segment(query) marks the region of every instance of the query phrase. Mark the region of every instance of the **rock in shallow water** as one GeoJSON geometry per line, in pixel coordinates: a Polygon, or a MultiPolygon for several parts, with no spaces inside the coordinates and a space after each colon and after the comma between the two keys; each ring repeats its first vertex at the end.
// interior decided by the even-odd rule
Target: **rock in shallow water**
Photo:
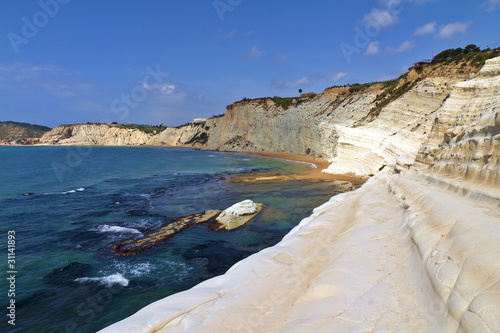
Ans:
{"type": "Polygon", "coordinates": [[[141,236],[113,245],[113,253],[116,255],[125,255],[123,256],[135,255],[141,253],[147,249],[159,244],[161,244],[165,242],[176,234],[193,225],[203,223],[209,222],[222,212],[219,210],[209,210],[202,213],[193,214],[170,222],[159,227],[146,232],[141,236]]]}
{"type": "Polygon", "coordinates": [[[265,206],[266,205],[261,204],[257,204],[250,200],[245,200],[235,204],[225,210],[216,218],[215,222],[211,226],[211,228],[218,231],[223,230],[233,230],[242,226],[249,222],[256,217],[265,206]]]}

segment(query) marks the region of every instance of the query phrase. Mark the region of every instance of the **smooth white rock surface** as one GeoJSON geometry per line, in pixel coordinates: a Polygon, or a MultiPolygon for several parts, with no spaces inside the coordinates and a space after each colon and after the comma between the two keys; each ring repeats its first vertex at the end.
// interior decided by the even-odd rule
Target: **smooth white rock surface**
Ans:
{"type": "MultiPolygon", "coordinates": [[[[398,130],[399,135],[376,137],[383,131],[369,126],[343,130],[344,153],[352,158],[347,161],[362,173],[372,172],[381,163],[388,165],[356,191],[336,196],[316,209],[275,246],[264,250],[234,265],[226,274],[206,281],[189,290],[162,299],[144,308],[132,316],[105,329],[100,332],[413,332],[500,332],[500,141],[499,88],[500,60],[489,60],[477,77],[454,88],[443,106],[427,114],[432,125],[414,131],[398,130]],[[410,142],[419,130],[429,137],[419,148],[410,142]],[[418,157],[416,165],[397,174],[392,171],[398,162],[409,167],[414,156],[418,157]]],[[[332,171],[348,166],[332,164],[332,171]]]]}

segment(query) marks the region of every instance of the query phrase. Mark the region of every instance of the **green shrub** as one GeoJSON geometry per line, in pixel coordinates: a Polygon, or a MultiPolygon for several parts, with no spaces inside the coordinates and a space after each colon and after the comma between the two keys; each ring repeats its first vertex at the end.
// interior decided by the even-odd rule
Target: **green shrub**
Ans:
{"type": "Polygon", "coordinates": [[[166,129],[168,127],[166,126],[156,126],[152,125],[134,124],[119,124],[113,123],[109,126],[124,129],[128,129],[139,130],[147,134],[155,134],[160,132],[166,129]]]}

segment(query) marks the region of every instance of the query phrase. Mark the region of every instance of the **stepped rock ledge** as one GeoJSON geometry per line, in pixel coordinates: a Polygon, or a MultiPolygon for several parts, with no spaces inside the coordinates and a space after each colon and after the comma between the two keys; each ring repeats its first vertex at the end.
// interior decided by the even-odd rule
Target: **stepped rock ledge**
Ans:
{"type": "MultiPolygon", "coordinates": [[[[331,88],[318,95],[285,108],[269,98],[239,102],[229,106],[225,116],[209,120],[203,125],[193,124],[156,135],[135,134],[142,144],[163,144],[225,150],[261,150],[307,154],[328,159],[332,165],[324,172],[353,174],[372,177],[358,190],[336,196],[316,209],[275,246],[264,250],[236,264],[224,275],[210,279],[186,291],[161,299],[129,317],[106,328],[100,332],[457,332],[500,332],[500,58],[492,58],[480,71],[450,72],[431,64],[420,73],[413,69],[399,86],[411,81],[406,91],[378,109],[377,101],[384,92],[383,85],[374,85],[360,92],[349,91],[348,87],[331,88]]],[[[73,144],[91,139],[103,142],[99,132],[111,141],[111,134],[95,127],[92,138],[90,126],[68,129],[67,139],[50,132],[44,136],[45,143],[73,144]],[[79,135],[85,130],[88,136],[79,135]]],[[[116,142],[126,143],[125,137],[116,134],[116,142]]]]}

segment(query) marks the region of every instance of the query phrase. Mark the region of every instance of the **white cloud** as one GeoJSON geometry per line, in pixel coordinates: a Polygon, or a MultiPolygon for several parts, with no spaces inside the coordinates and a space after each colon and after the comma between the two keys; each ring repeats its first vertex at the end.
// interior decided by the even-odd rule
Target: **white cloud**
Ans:
{"type": "Polygon", "coordinates": [[[397,13],[391,13],[390,10],[373,8],[369,13],[364,15],[363,22],[365,24],[377,24],[383,27],[387,27],[395,23],[399,20],[397,13]]]}
{"type": "Polygon", "coordinates": [[[139,84],[142,85],[143,88],[150,91],[156,89],[156,86],[154,85],[150,85],[145,82],[139,81],[139,84]]]}
{"type": "Polygon", "coordinates": [[[426,3],[429,2],[437,2],[441,0],[405,0],[408,2],[413,2],[418,4],[422,4],[421,5],[426,3]]]}
{"type": "Polygon", "coordinates": [[[174,94],[177,90],[176,86],[172,84],[165,84],[161,87],[160,92],[165,95],[169,95],[174,94]]]}
{"type": "Polygon", "coordinates": [[[335,72],[322,72],[309,75],[309,76],[313,82],[315,82],[320,79],[323,78],[327,78],[329,82],[335,82],[340,80],[349,74],[346,72],[341,71],[337,71],[335,72]]]}
{"type": "Polygon", "coordinates": [[[237,34],[237,30],[233,30],[228,32],[225,32],[221,30],[219,30],[218,33],[220,37],[229,39],[233,39],[237,34]]]}
{"type": "Polygon", "coordinates": [[[39,85],[56,96],[63,97],[75,97],[80,96],[85,93],[92,93],[93,84],[84,83],[80,83],[68,84],[53,82],[44,82],[39,85]]]}
{"type": "Polygon", "coordinates": [[[277,57],[277,62],[284,63],[288,62],[288,57],[285,55],[280,55],[278,56],[277,57]]]}
{"type": "Polygon", "coordinates": [[[437,22],[435,21],[433,22],[431,22],[423,26],[416,29],[414,33],[414,35],[420,36],[422,35],[431,34],[435,32],[436,32],[436,28],[437,22]]]}
{"type": "Polygon", "coordinates": [[[484,8],[486,8],[486,11],[491,12],[489,11],[493,11],[496,9],[500,8],[500,0],[488,0],[484,2],[481,7],[484,8]]]}
{"type": "Polygon", "coordinates": [[[49,64],[43,64],[35,65],[18,62],[11,64],[0,64],[0,88],[22,90],[26,89],[29,91],[42,89],[48,92],[52,95],[60,97],[73,97],[92,94],[94,93],[92,84],[78,81],[75,77],[76,73],[66,71],[60,66],[49,64]]]}
{"type": "Polygon", "coordinates": [[[265,54],[265,51],[260,50],[259,46],[254,46],[249,50],[251,51],[247,52],[243,55],[243,59],[246,60],[254,59],[259,57],[265,54]]]}
{"type": "Polygon", "coordinates": [[[169,83],[157,83],[150,85],[145,82],[140,81],[139,84],[145,89],[149,91],[153,91],[156,90],[162,94],[165,95],[171,95],[180,93],[180,91],[176,86],[175,84],[169,83]]]}
{"type": "Polygon", "coordinates": [[[465,34],[472,23],[472,22],[468,21],[470,22],[456,22],[441,26],[438,35],[437,35],[439,39],[446,40],[450,39],[456,35],[459,34],[465,34]]]}
{"type": "Polygon", "coordinates": [[[379,0],[380,3],[385,6],[390,6],[391,4],[394,6],[398,4],[399,3],[405,2],[409,2],[416,3],[421,5],[426,3],[429,2],[436,2],[440,0],[379,0]]]}
{"type": "Polygon", "coordinates": [[[26,64],[22,63],[16,63],[8,65],[0,65],[0,80],[8,80],[20,82],[22,81],[35,79],[44,76],[44,77],[58,75],[64,73],[62,67],[51,64],[33,65],[26,64]]]}
{"type": "Polygon", "coordinates": [[[303,77],[294,82],[292,82],[284,80],[279,80],[273,83],[276,87],[281,88],[295,88],[301,86],[307,86],[311,85],[311,81],[306,77],[303,77]]]}
{"type": "Polygon", "coordinates": [[[340,72],[332,73],[331,72],[330,76],[329,80],[332,82],[338,81],[347,76],[349,74],[346,72],[338,71],[340,72]]]}
{"type": "Polygon", "coordinates": [[[318,80],[326,78],[329,82],[335,82],[340,80],[348,75],[348,72],[339,71],[334,72],[321,72],[308,75],[307,77],[303,77],[293,82],[284,80],[280,80],[273,82],[273,85],[279,88],[292,88],[305,87],[310,86],[317,82],[318,80]]]}
{"type": "Polygon", "coordinates": [[[414,48],[415,43],[412,41],[405,41],[396,49],[392,48],[388,48],[387,51],[389,52],[396,53],[400,53],[409,51],[414,48]]]}
{"type": "Polygon", "coordinates": [[[380,53],[380,43],[377,41],[372,41],[368,46],[364,54],[367,55],[374,55],[380,53]]]}

